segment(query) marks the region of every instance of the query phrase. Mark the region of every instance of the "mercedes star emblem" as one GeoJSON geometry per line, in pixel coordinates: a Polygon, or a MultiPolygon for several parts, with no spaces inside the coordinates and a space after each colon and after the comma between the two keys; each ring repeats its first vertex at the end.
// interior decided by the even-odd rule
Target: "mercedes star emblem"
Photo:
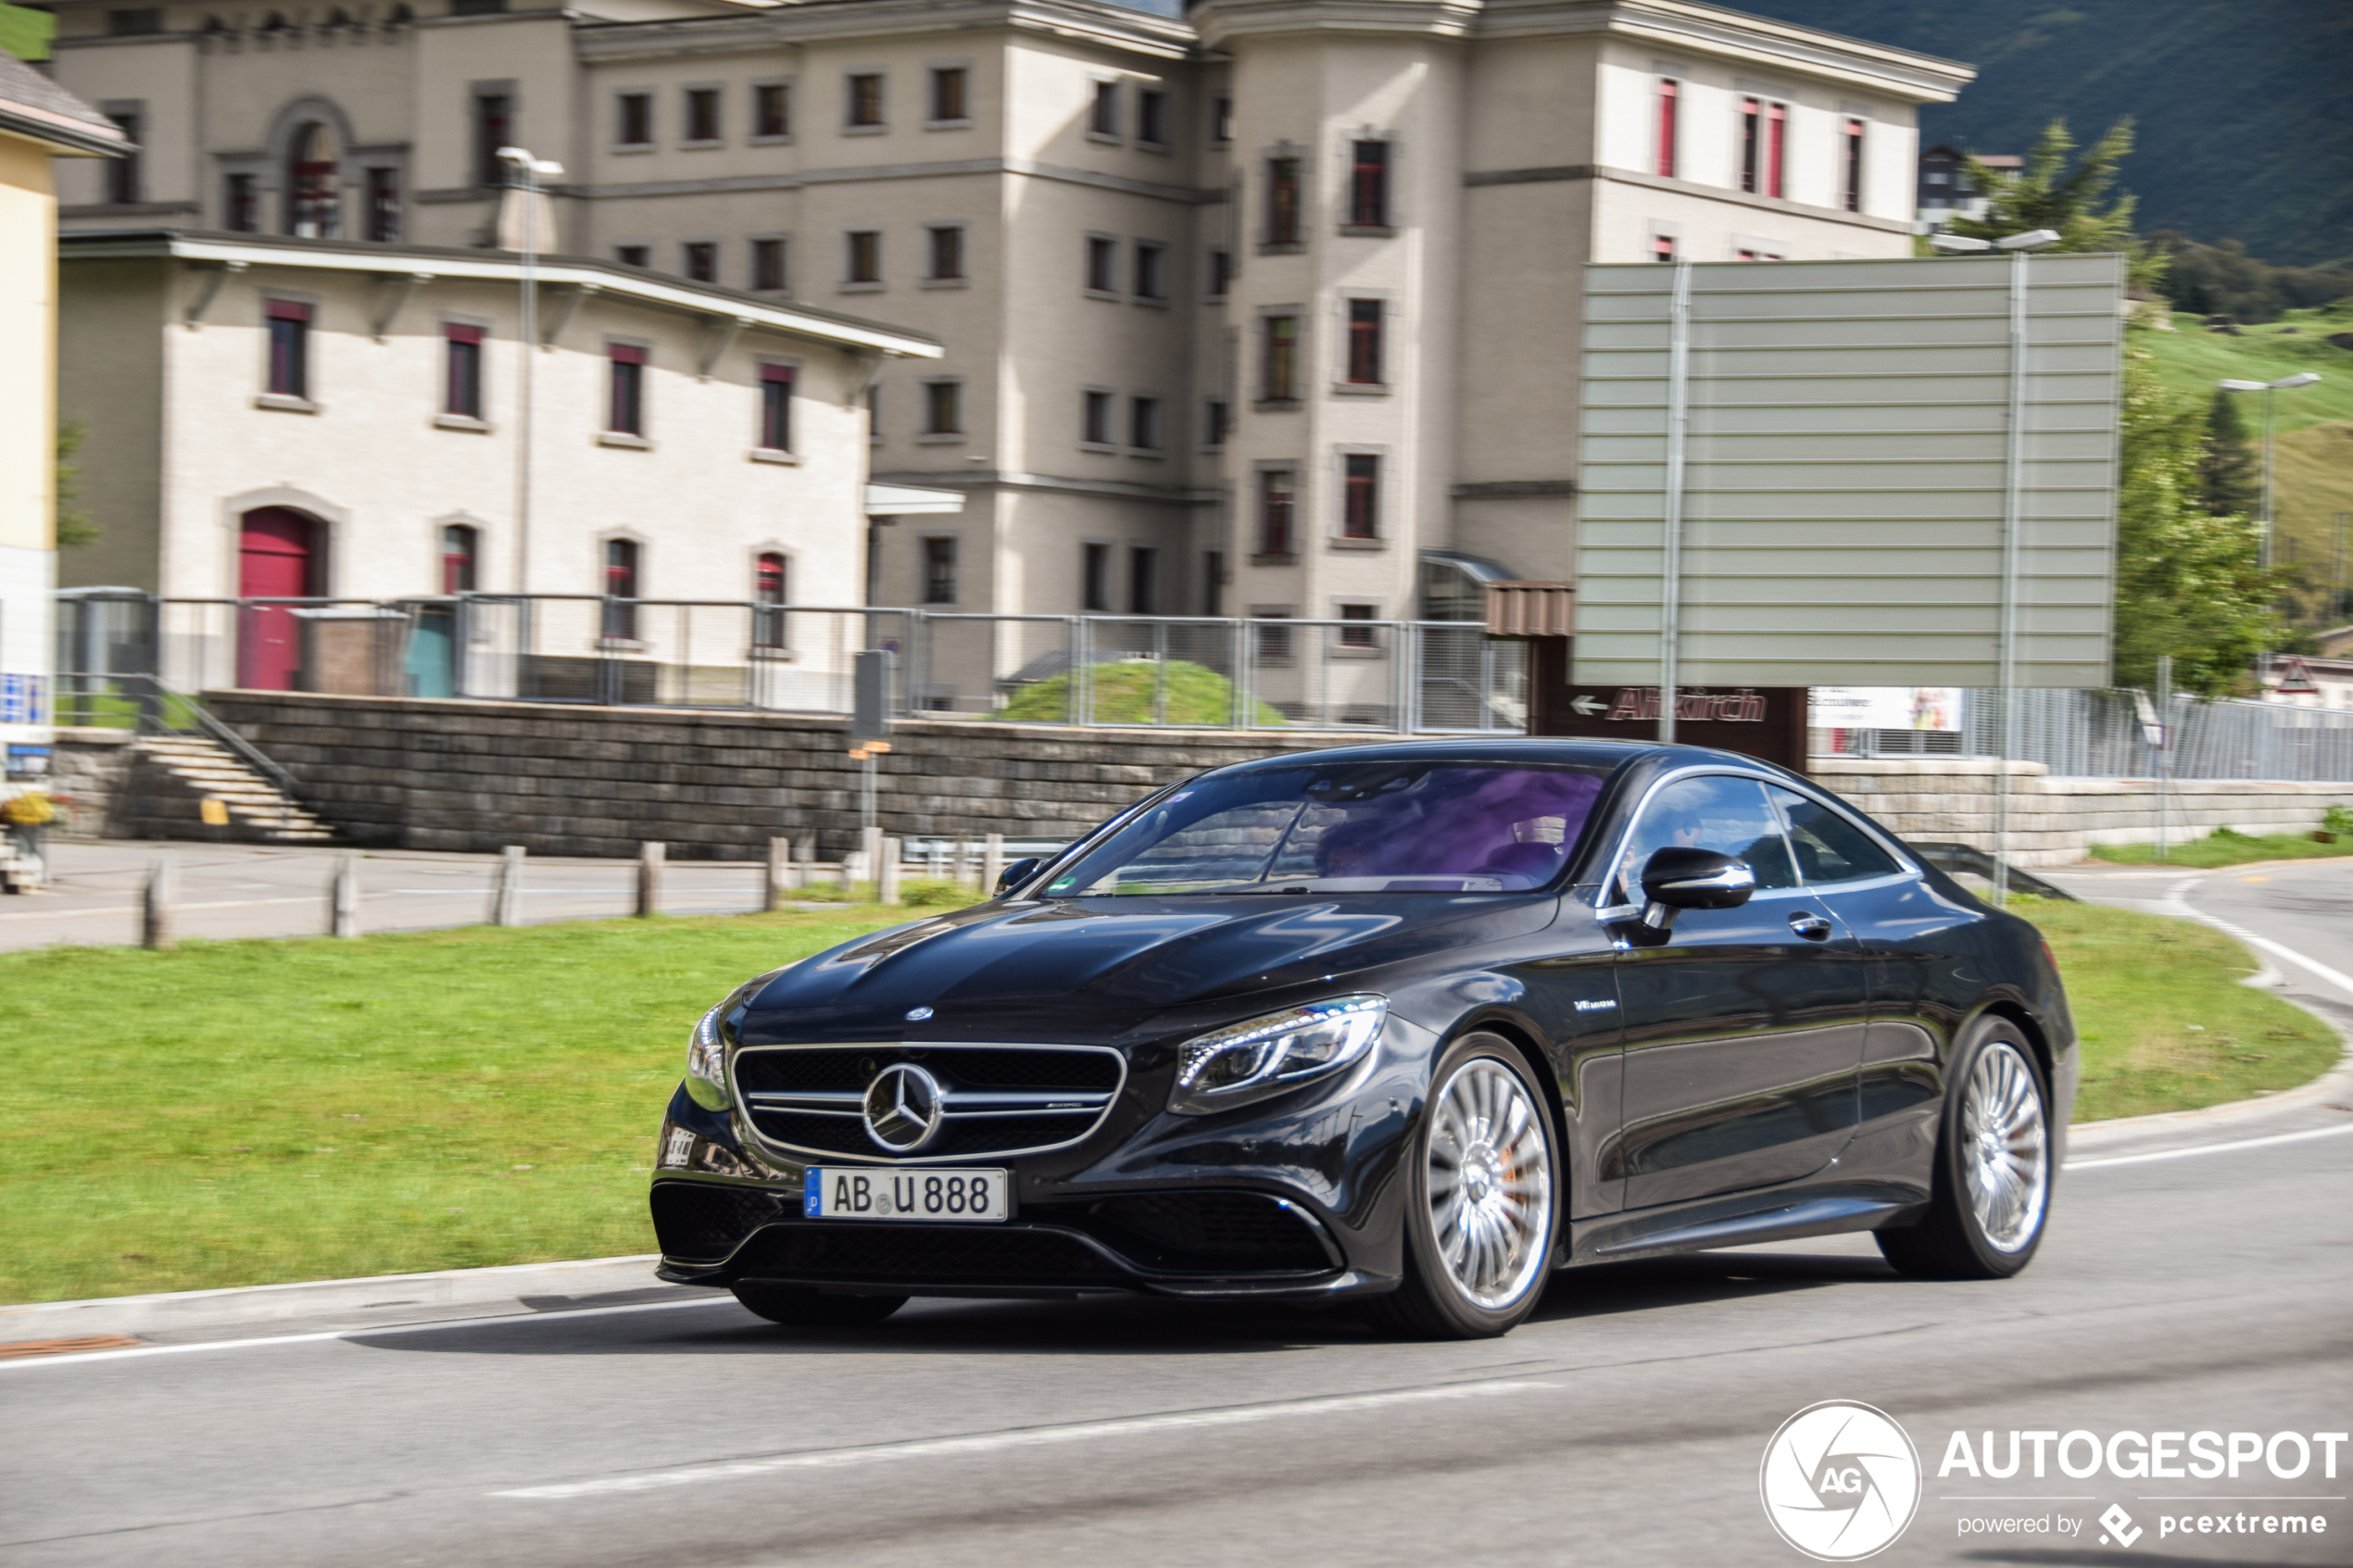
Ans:
{"type": "Polygon", "coordinates": [[[928,1006],[918,1006],[908,1010],[903,1016],[907,1022],[921,1022],[928,1020],[934,1016],[934,1010],[928,1006]]]}
{"type": "Polygon", "coordinates": [[[910,1063],[899,1063],[884,1069],[868,1086],[863,1098],[863,1121],[870,1139],[890,1154],[911,1154],[924,1148],[937,1133],[943,1120],[944,1094],[937,1081],[923,1068],[910,1063]]]}

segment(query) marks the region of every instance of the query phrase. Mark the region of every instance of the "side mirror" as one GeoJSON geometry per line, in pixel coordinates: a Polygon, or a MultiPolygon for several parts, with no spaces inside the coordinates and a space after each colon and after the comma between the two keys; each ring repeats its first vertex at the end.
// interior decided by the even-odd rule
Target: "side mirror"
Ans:
{"type": "Polygon", "coordinates": [[[1646,905],[1642,917],[1642,924],[1657,931],[1669,930],[1677,909],[1730,909],[1746,903],[1755,889],[1755,872],[1746,862],[1732,855],[1690,847],[1671,847],[1655,851],[1644,866],[1640,879],[1646,905]]]}
{"type": "Polygon", "coordinates": [[[994,892],[996,896],[1001,896],[1029,879],[1044,863],[1042,858],[1031,857],[1015,860],[1006,865],[1000,872],[994,892]]]}

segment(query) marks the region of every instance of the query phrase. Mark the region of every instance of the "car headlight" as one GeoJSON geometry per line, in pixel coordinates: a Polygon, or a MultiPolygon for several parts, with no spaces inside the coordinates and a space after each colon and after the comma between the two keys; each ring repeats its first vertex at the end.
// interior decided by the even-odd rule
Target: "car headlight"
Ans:
{"type": "Polygon", "coordinates": [[[1371,994],[1356,994],[1318,1001],[1225,1026],[1187,1041],[1178,1049],[1177,1073],[1168,1109],[1181,1114],[1206,1114],[1266,1098],[1363,1058],[1378,1036],[1387,1010],[1386,997],[1371,994]]]}
{"type": "Polygon", "coordinates": [[[724,1040],[720,1025],[727,1003],[723,1001],[706,1012],[693,1028],[686,1055],[685,1085],[690,1098],[705,1110],[719,1110],[728,1108],[730,1100],[724,1075],[724,1040]]]}

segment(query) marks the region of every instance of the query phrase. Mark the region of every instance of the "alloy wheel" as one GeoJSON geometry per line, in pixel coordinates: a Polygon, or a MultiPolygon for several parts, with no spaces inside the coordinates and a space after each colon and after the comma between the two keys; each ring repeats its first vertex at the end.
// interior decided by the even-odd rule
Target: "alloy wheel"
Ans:
{"type": "Polygon", "coordinates": [[[1518,1077],[1494,1060],[1473,1059],[1449,1077],[1435,1097],[1426,1188],[1439,1254],[1451,1282],[1463,1298],[1481,1308],[1497,1311],[1514,1305],[1543,1277],[1554,1199],[1545,1114],[1518,1077]]]}
{"type": "Polygon", "coordinates": [[[2048,1133],[2043,1098],[2032,1069],[2013,1044],[1998,1040],[1987,1044],[1972,1066],[1962,1107],[1962,1171],[1974,1220],[1988,1245],[2005,1253],[2015,1253],[2032,1242],[2039,1231],[2048,1190],[2048,1133]]]}

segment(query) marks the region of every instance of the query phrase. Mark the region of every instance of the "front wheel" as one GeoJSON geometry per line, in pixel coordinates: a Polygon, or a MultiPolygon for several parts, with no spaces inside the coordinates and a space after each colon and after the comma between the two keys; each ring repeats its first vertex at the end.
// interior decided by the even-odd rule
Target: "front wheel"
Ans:
{"type": "Polygon", "coordinates": [[[1882,1256],[1901,1273],[1921,1278],[1986,1279],[2014,1276],[2032,1260],[2043,1235],[2050,1192],[2052,1139],[2046,1090],[2041,1071],[2014,1023],[1993,1018],[1979,1026],[1956,1054],[1953,1089],[1939,1131],[1929,1213],[1916,1225],[1876,1233],[1882,1256]]]}
{"type": "Polygon", "coordinates": [[[1409,1145],[1403,1281],[1397,1291],[1366,1303],[1367,1314],[1379,1328],[1418,1338],[1475,1338],[1504,1335],[1531,1313],[1543,1289],[1558,1230],[1557,1166],[1553,1121],[1525,1060],[1507,1040],[1477,1033],[1456,1042],[1441,1055],[1419,1130],[1409,1145]]]}
{"type": "Polygon", "coordinates": [[[786,1326],[847,1328],[880,1323],[905,1304],[908,1297],[889,1295],[827,1295],[808,1287],[756,1280],[736,1282],[729,1288],[742,1305],[759,1316],[786,1326]]]}

